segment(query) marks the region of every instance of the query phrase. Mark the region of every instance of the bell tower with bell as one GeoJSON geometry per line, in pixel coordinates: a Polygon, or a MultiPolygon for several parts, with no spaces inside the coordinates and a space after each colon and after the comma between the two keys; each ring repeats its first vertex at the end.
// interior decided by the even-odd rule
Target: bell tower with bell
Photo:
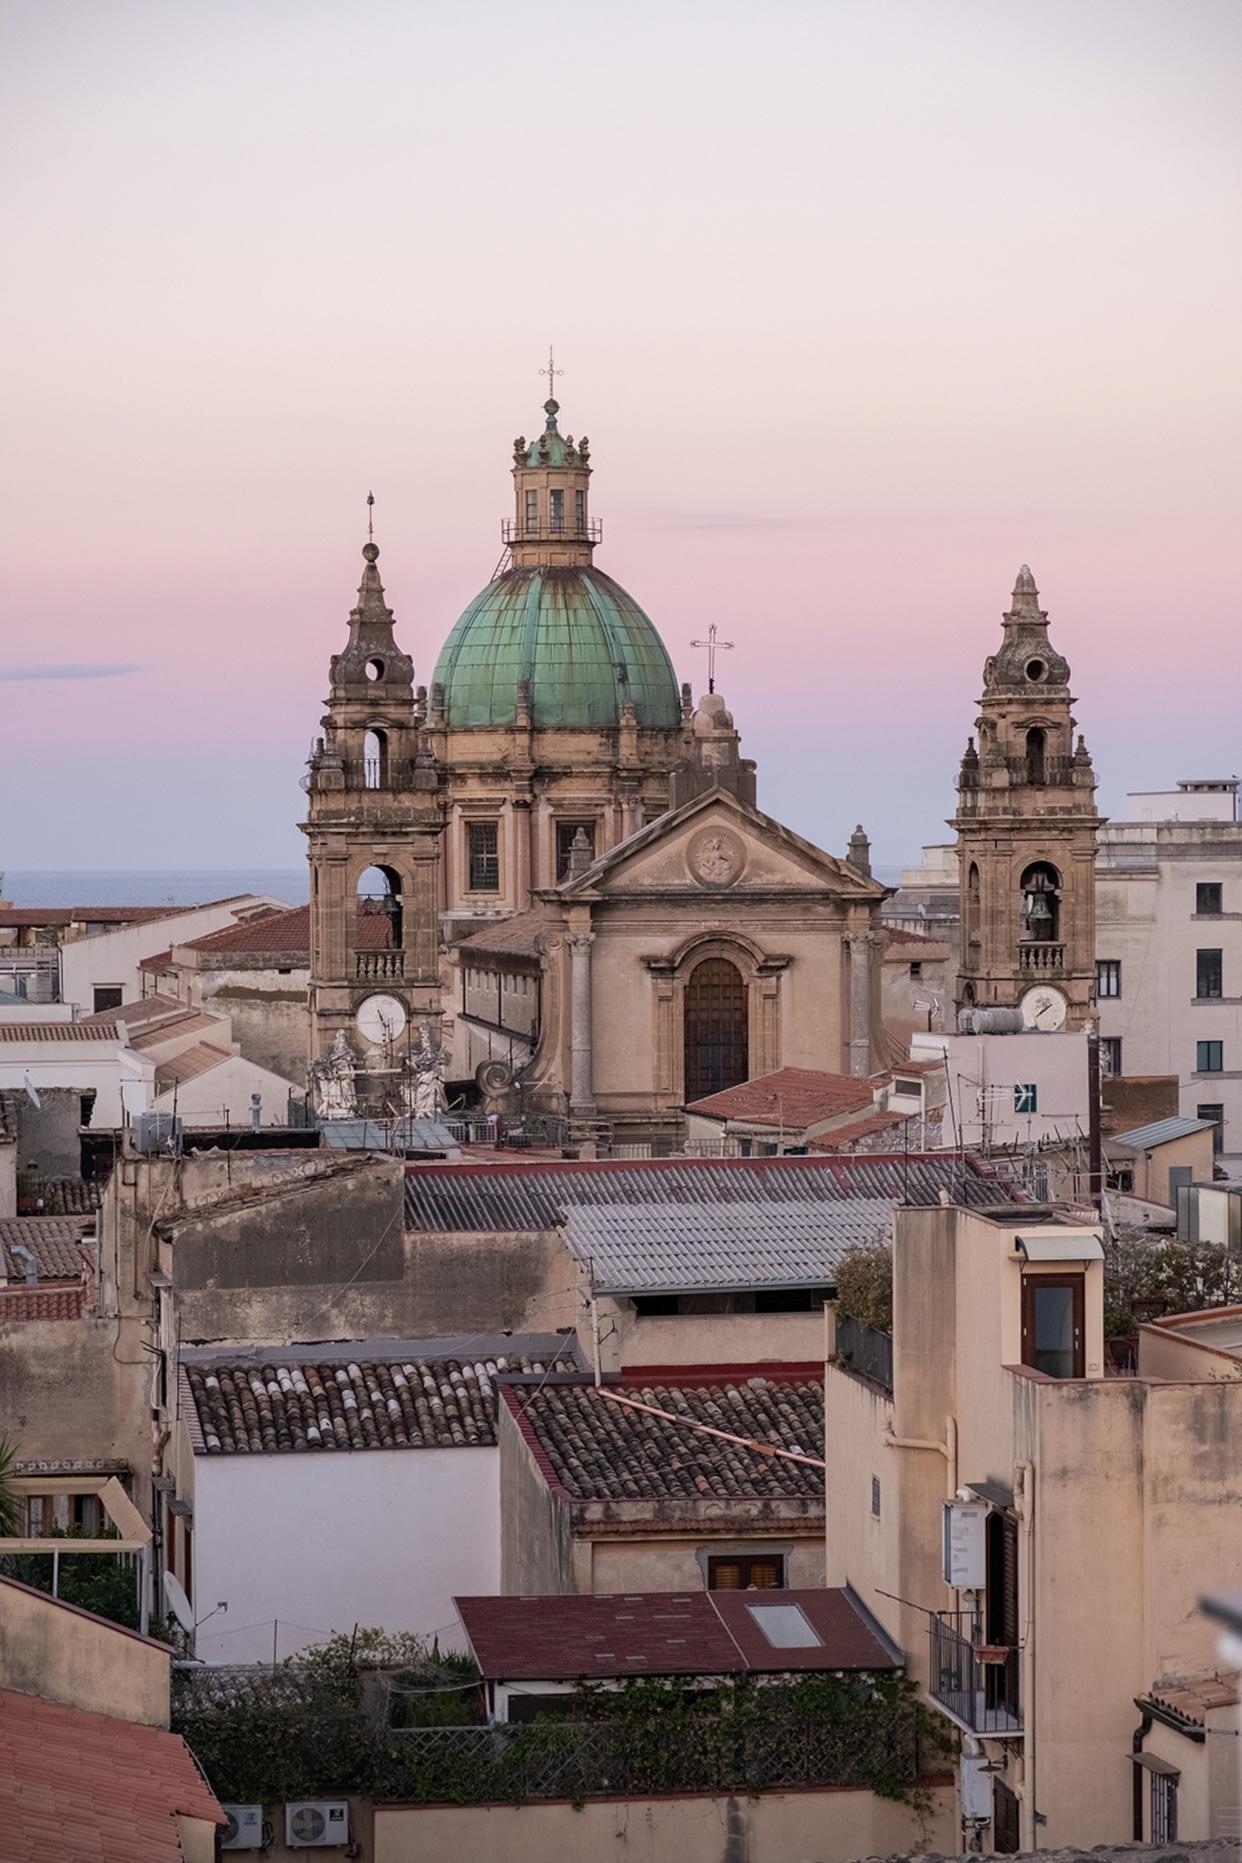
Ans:
{"type": "Polygon", "coordinates": [[[369,521],[363,572],[345,646],[331,658],[328,703],[303,782],[310,803],[302,829],[307,836],[310,868],[310,1065],[313,1077],[331,1053],[344,1073],[355,1065],[357,1109],[382,1112],[398,1099],[402,1067],[426,1017],[435,1022],[439,1012],[438,853],[443,822],[439,771],[423,730],[423,692],[413,690],[413,660],[398,646],[377,566],[378,552],[369,521]]]}
{"type": "Polygon", "coordinates": [[[970,737],[959,771],[956,828],[960,876],[961,949],[956,989],[957,1008],[1020,1007],[1028,1028],[1080,1030],[1095,1012],[1095,863],[1097,835],[1102,821],[1095,808],[1095,775],[1083,737],[1076,734],[1068,663],[1052,646],[1032,571],[1023,564],[1016,581],[999,651],[986,661],[976,740],[970,737]]]}

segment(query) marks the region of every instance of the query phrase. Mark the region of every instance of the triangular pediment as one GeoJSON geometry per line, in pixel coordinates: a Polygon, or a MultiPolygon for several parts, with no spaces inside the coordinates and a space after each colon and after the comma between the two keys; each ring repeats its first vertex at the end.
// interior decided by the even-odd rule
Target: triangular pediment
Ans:
{"type": "Polygon", "coordinates": [[[607,851],[582,874],[557,890],[560,899],[639,897],[646,895],[691,894],[720,897],[751,893],[830,894],[854,901],[880,900],[888,890],[839,858],[829,855],[769,816],[737,799],[732,793],[718,788],[667,813],[607,851]]]}

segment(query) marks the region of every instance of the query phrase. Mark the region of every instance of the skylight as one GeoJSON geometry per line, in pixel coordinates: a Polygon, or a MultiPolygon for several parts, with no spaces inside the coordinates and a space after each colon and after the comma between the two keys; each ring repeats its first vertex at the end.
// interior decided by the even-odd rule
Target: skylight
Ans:
{"type": "Polygon", "coordinates": [[[747,1609],[758,1627],[772,1647],[784,1649],[822,1647],[822,1640],[798,1604],[747,1604],[747,1609]]]}

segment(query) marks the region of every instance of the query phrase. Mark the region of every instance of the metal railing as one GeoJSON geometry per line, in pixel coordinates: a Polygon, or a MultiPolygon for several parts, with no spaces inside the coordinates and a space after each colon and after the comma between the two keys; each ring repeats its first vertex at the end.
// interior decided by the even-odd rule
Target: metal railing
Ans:
{"type": "Polygon", "coordinates": [[[502,540],[507,544],[528,540],[566,539],[572,541],[586,541],[594,544],[602,541],[602,521],[598,519],[579,520],[566,518],[560,520],[539,518],[530,521],[511,519],[502,520],[502,540]]]}
{"type": "Polygon", "coordinates": [[[836,1324],[836,1353],[838,1358],[853,1371],[871,1380],[891,1395],[893,1390],[893,1344],[891,1335],[869,1326],[851,1317],[838,1317],[836,1324]]]}
{"type": "Polygon", "coordinates": [[[1057,974],[1063,970],[1065,949],[1064,944],[1034,940],[1019,942],[1019,967],[1022,972],[1043,975],[1057,974]]]}
{"type": "Polygon", "coordinates": [[[932,1618],[929,1628],[931,1649],[929,1693],[957,1722],[976,1733],[995,1736],[1020,1733],[1022,1726],[1019,1686],[1019,1652],[1017,1648],[990,1648],[979,1641],[976,1632],[978,1620],[971,1612],[940,1612],[932,1618]]]}

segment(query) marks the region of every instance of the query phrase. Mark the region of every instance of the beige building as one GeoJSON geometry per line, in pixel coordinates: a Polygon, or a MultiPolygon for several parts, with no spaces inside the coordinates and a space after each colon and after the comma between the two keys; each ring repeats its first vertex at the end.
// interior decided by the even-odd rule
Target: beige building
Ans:
{"type": "MultiPolygon", "coordinates": [[[[829,1363],[825,1396],[828,1584],[851,1583],[904,1650],[912,1671],[964,1739],[959,1773],[965,1837],[980,1831],[986,1849],[1008,1851],[1112,1843],[1139,1837],[1207,1838],[1236,1807],[1236,1740],[1205,1741],[1203,1724],[1172,1726],[1161,1704],[1218,1681],[1215,1632],[1197,1608],[1203,1592],[1238,1590],[1242,1564],[1229,1446],[1242,1426],[1242,1382],[1212,1376],[1208,1353],[1175,1345],[1172,1326],[1143,1330],[1138,1377],[1107,1377],[1103,1335],[1103,1254],[1099,1235],[1036,1207],[984,1214],[953,1208],[896,1213],[892,1381],[876,1383],[840,1362],[829,1363]]],[[[1212,1726],[1238,1723],[1213,1694],[1212,1726]]]]}
{"type": "Polygon", "coordinates": [[[1099,818],[1094,803],[1095,779],[1090,758],[1072,713],[1068,662],[1052,647],[1032,572],[1023,564],[1005,616],[1001,649],[986,661],[976,740],[969,738],[958,777],[957,841],[962,935],[956,999],[958,1008],[1020,1007],[1031,1027],[1082,1029],[1094,1000],[1095,912],[1093,873],[1099,818]]]}
{"type": "Polygon", "coordinates": [[[1231,1175],[1242,1165],[1242,825],[1236,818],[1238,778],[1185,781],[1172,793],[1128,795],[1125,820],[1108,824],[1101,835],[1097,868],[1097,992],[1100,1029],[1109,1068],[1123,1075],[1174,1074],[1180,1082],[1180,1114],[1214,1122],[1218,1160],[1231,1175]]]}

